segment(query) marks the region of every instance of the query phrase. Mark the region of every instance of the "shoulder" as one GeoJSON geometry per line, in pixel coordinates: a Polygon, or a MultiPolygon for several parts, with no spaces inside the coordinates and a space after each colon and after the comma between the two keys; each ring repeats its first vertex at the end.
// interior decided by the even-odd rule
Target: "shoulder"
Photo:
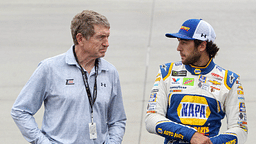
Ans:
{"type": "Polygon", "coordinates": [[[65,62],[65,54],[66,53],[62,54],[52,57],[47,58],[43,60],[39,63],[39,67],[40,65],[45,66],[51,66],[51,65],[55,66],[60,64],[61,63],[65,62]]]}
{"type": "Polygon", "coordinates": [[[100,58],[99,61],[101,67],[107,69],[116,69],[114,65],[106,60],[102,58],[100,58]]]}
{"type": "Polygon", "coordinates": [[[225,86],[230,90],[231,88],[238,79],[239,77],[239,75],[229,70],[225,70],[225,74],[224,81],[225,86]]]}
{"type": "Polygon", "coordinates": [[[175,66],[175,69],[178,69],[183,66],[182,62],[180,61],[178,62],[174,62],[166,63],[162,65],[160,65],[160,71],[163,79],[169,78],[168,77],[171,75],[172,71],[172,70],[175,66]]]}
{"type": "Polygon", "coordinates": [[[99,70],[108,72],[113,73],[117,73],[117,69],[116,68],[113,64],[102,58],[100,58],[99,61],[99,70]]]}
{"type": "MultiPolygon", "coordinates": [[[[216,66],[215,68],[222,73],[222,76],[220,76],[224,78],[224,83],[228,90],[229,88],[229,91],[239,77],[239,74],[236,73],[230,70],[225,69],[217,65],[216,66]]],[[[216,75],[214,75],[212,76],[218,77],[217,73],[216,75]]]]}

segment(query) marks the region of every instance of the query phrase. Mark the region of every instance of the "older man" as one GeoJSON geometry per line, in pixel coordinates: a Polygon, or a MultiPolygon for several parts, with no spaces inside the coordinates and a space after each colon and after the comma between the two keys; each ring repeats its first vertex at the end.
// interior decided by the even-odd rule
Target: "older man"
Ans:
{"type": "Polygon", "coordinates": [[[113,144],[117,144],[121,143],[125,131],[126,117],[123,104],[120,84],[118,72],[114,66],[102,58],[105,54],[109,45],[108,39],[110,34],[110,25],[106,17],[93,11],[85,10],[75,16],[71,23],[71,29],[74,45],[65,53],[42,61],[20,93],[12,108],[11,115],[25,138],[28,142],[36,144],[50,144],[54,143],[61,144],[84,144],[95,143],[100,144],[104,143],[113,144]],[[43,102],[45,107],[42,128],[40,131],[33,116],[40,108],[43,102]]]}

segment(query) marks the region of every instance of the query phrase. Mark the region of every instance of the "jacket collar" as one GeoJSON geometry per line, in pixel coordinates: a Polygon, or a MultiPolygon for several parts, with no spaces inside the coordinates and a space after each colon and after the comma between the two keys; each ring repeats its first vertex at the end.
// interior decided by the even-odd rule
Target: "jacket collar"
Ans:
{"type": "Polygon", "coordinates": [[[191,65],[185,65],[185,68],[193,75],[197,75],[202,74],[204,75],[209,73],[215,66],[215,64],[211,58],[210,60],[206,66],[204,67],[200,67],[194,66],[190,64],[191,65]]]}

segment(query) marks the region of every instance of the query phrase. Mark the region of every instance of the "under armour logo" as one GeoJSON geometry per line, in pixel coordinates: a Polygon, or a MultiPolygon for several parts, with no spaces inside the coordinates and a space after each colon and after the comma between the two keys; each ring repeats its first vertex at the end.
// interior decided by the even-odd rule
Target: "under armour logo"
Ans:
{"type": "Polygon", "coordinates": [[[206,34],[203,34],[202,32],[201,37],[205,37],[206,39],[206,34]]]}
{"type": "Polygon", "coordinates": [[[105,83],[101,83],[101,86],[106,87],[106,84],[105,83]]]}

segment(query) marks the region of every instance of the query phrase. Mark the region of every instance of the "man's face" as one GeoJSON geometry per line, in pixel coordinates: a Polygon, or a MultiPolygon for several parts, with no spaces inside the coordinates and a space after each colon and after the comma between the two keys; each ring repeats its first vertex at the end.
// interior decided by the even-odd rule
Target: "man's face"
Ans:
{"type": "Polygon", "coordinates": [[[182,63],[186,65],[191,64],[195,65],[199,60],[201,56],[200,52],[199,52],[198,48],[196,48],[193,40],[189,40],[179,39],[178,38],[179,44],[177,48],[177,51],[181,52],[180,53],[181,58],[182,62],[182,63]]]}
{"type": "Polygon", "coordinates": [[[86,53],[88,53],[90,57],[98,58],[103,57],[104,57],[106,52],[109,45],[108,39],[110,34],[110,30],[107,28],[101,25],[94,25],[94,28],[95,34],[87,40],[84,38],[82,38],[83,44],[84,44],[83,48],[86,53]]]}

